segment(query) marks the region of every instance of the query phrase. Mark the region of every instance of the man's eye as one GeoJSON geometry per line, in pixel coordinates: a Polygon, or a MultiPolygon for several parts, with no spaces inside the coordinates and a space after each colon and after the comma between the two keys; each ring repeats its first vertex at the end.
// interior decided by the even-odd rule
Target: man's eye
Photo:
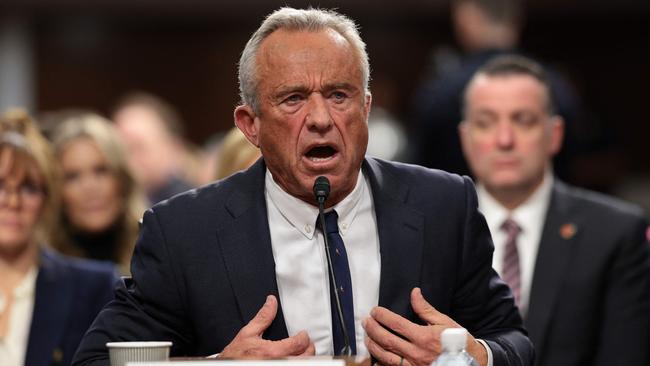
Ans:
{"type": "Polygon", "coordinates": [[[285,98],[284,102],[287,103],[291,104],[296,103],[302,100],[302,96],[298,94],[293,94],[285,98]]]}
{"type": "Polygon", "coordinates": [[[481,118],[475,118],[477,119],[473,119],[472,122],[474,126],[480,129],[486,129],[490,127],[491,126],[491,122],[489,119],[481,118]]]}
{"type": "Polygon", "coordinates": [[[343,92],[338,91],[334,91],[331,96],[336,102],[340,102],[344,101],[347,97],[347,94],[343,92]]]}
{"type": "Polygon", "coordinates": [[[516,124],[522,127],[527,127],[527,128],[531,127],[535,125],[539,119],[535,115],[529,114],[519,114],[521,115],[517,115],[514,119],[515,124],[516,124]]]}

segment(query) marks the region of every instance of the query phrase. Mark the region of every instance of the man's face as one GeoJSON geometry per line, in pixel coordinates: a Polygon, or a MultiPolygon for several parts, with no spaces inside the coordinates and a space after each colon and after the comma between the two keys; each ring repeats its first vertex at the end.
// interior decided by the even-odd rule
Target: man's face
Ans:
{"type": "Polygon", "coordinates": [[[330,30],[311,32],[278,30],[264,40],[257,55],[259,113],[255,114],[248,106],[237,107],[235,114],[237,124],[251,142],[260,147],[266,163],[276,182],[287,192],[307,202],[315,203],[312,191],[314,180],[322,174],[331,181],[332,190],[328,204],[332,205],[344,198],[355,186],[368,141],[367,119],[370,106],[370,96],[365,94],[359,61],[350,44],[339,34],[330,30]]]}
{"type": "Polygon", "coordinates": [[[164,128],[156,113],[147,107],[135,104],[127,106],[121,109],[115,114],[114,118],[118,131],[124,142],[128,152],[128,162],[133,173],[147,191],[154,190],[164,183],[176,168],[176,160],[173,140],[164,128]]]}
{"type": "Polygon", "coordinates": [[[552,157],[560,150],[563,133],[563,123],[559,118],[549,116],[547,109],[548,94],[542,83],[528,75],[491,76],[481,75],[472,81],[466,95],[466,119],[461,123],[460,132],[464,153],[473,172],[489,191],[508,191],[533,192],[542,181],[546,169],[550,167],[552,157]]]}

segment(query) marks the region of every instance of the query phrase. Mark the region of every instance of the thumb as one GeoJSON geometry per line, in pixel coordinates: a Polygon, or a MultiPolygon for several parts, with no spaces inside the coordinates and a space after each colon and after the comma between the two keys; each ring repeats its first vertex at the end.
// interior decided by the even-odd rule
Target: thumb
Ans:
{"type": "Polygon", "coordinates": [[[268,295],[265,302],[255,316],[242,330],[245,334],[250,335],[261,335],[270,325],[276,316],[278,304],[277,303],[277,299],[272,295],[268,295]]]}
{"type": "Polygon", "coordinates": [[[417,287],[412,290],[411,295],[411,304],[413,309],[418,316],[423,320],[430,324],[449,324],[454,322],[444,314],[435,309],[433,306],[426,301],[423,296],[420,288],[417,287]]]}

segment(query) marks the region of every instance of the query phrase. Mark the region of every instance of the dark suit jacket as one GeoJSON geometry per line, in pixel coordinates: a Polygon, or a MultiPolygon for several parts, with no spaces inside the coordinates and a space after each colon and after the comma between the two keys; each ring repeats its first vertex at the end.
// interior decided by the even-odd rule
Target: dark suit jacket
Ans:
{"type": "MultiPolygon", "coordinates": [[[[110,340],[173,340],[172,355],[207,355],[220,352],[258,311],[269,294],[278,295],[264,194],[265,165],[261,159],[248,170],[211,185],[174,198],[155,206],[147,212],[132,262],[133,282],[116,292],[116,299],[101,312],[83,341],[75,358],[75,364],[107,364],[105,343],[110,340]]],[[[475,336],[486,340],[495,354],[495,365],[526,365],[532,363],[532,347],[524,332],[508,288],[500,281],[491,267],[493,246],[484,219],[478,212],[475,192],[469,179],[419,167],[395,164],[368,158],[362,166],[371,184],[379,233],[381,264],[379,304],[415,321],[419,321],[410,306],[409,293],[414,286],[421,286],[424,295],[432,304],[464,326],[475,336]]],[[[288,337],[281,308],[264,337],[275,340],[288,337]]]]}
{"type": "Polygon", "coordinates": [[[650,324],[650,306],[648,256],[649,247],[645,237],[647,225],[640,209],[605,196],[571,187],[556,181],[540,244],[531,289],[530,306],[524,323],[536,348],[536,364],[558,366],[606,366],[649,365],[648,351],[650,324]]]}
{"type": "Polygon", "coordinates": [[[114,285],[117,278],[114,267],[108,263],[83,260],[64,257],[47,249],[43,249],[40,258],[39,270],[36,281],[34,305],[25,362],[25,366],[70,365],[74,354],[83,336],[101,308],[113,298],[114,285]]]}

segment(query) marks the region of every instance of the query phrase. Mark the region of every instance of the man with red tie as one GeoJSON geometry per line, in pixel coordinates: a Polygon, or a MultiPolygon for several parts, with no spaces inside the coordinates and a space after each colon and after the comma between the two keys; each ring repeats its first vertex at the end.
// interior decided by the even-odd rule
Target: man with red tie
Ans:
{"type": "Polygon", "coordinates": [[[552,172],[552,158],[561,149],[564,127],[562,119],[555,114],[546,77],[541,67],[531,60],[518,56],[500,56],[489,61],[474,75],[464,94],[464,118],[459,128],[464,154],[478,182],[479,209],[485,216],[495,244],[494,267],[510,287],[536,349],[536,365],[570,366],[589,365],[640,365],[649,363],[648,355],[650,307],[648,253],[649,247],[645,237],[646,223],[641,209],[610,197],[569,186],[556,179],[552,172]]]}

